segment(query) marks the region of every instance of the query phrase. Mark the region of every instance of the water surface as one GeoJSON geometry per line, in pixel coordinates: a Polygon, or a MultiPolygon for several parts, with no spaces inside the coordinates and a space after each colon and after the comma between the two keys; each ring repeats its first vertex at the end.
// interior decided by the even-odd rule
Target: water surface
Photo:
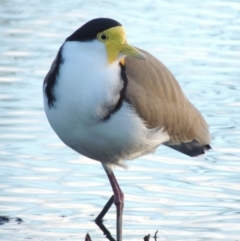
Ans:
{"type": "MultiPolygon", "coordinates": [[[[158,241],[183,240],[195,241],[206,240],[218,240],[231,241],[240,240],[240,79],[240,2],[219,0],[213,1],[176,1],[151,0],[137,1],[77,1],[15,0],[9,1],[5,0],[0,3],[0,182],[0,216],[9,217],[9,221],[0,226],[0,241],[42,240],[47,241],[69,240],[83,240],[88,231],[94,241],[106,240],[93,221],[112,193],[110,186],[101,165],[78,154],[63,145],[49,126],[43,110],[42,97],[42,82],[58,49],[66,37],[85,22],[96,17],[111,17],[125,25],[129,42],[150,52],[162,61],[174,74],[190,100],[203,114],[210,126],[213,139],[212,145],[213,150],[203,157],[193,159],[161,146],[155,154],[143,157],[128,163],[128,170],[116,169],[115,173],[125,194],[125,202],[123,232],[124,240],[139,241],[149,233],[153,235],[158,229],[158,241]]],[[[105,226],[115,235],[115,210],[113,206],[105,219],[105,226]]]]}

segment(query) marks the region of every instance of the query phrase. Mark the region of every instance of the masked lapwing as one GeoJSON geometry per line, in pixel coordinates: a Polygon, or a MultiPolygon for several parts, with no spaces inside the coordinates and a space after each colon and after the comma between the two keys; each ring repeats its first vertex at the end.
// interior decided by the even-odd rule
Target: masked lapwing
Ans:
{"type": "Polygon", "coordinates": [[[54,61],[44,81],[43,87],[45,111],[50,125],[62,141],[68,146],[80,154],[100,162],[105,170],[114,194],[113,200],[117,210],[117,241],[122,241],[122,216],[124,200],[124,195],[119,186],[113,172],[113,166],[124,166],[124,161],[136,158],[152,152],[161,144],[168,146],[189,156],[197,156],[210,149],[211,138],[207,124],[200,112],[191,104],[184,94],[179,84],[169,70],[158,60],[147,52],[131,45],[127,41],[123,26],[115,20],[106,18],[100,18],[89,21],[68,37],[60,48],[54,61]]]}

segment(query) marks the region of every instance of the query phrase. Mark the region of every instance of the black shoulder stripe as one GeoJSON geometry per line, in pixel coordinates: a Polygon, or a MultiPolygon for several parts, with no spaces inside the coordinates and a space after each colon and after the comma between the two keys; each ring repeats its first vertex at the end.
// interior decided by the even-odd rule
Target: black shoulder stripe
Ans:
{"type": "Polygon", "coordinates": [[[49,108],[52,108],[54,105],[55,100],[56,102],[56,98],[54,92],[54,88],[56,84],[57,79],[59,72],[60,65],[63,63],[62,54],[62,45],[58,52],[56,59],[55,66],[51,66],[53,67],[53,69],[49,71],[49,73],[44,82],[46,83],[46,85],[45,92],[48,100],[48,104],[49,108]]]}
{"type": "Polygon", "coordinates": [[[121,70],[121,81],[123,81],[123,87],[120,91],[120,97],[118,101],[115,106],[109,106],[108,111],[105,112],[108,113],[104,116],[102,120],[106,121],[107,120],[121,108],[126,92],[126,88],[127,88],[128,81],[126,73],[125,65],[119,63],[121,70]]]}

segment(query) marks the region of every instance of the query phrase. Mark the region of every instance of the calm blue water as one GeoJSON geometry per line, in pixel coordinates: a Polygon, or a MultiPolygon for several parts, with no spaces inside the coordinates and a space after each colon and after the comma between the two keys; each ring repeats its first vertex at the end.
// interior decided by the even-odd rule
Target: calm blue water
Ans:
{"type": "MultiPolygon", "coordinates": [[[[34,240],[38,241],[83,240],[88,231],[94,241],[106,240],[93,221],[112,193],[110,186],[101,165],[78,154],[63,145],[53,132],[47,121],[43,110],[42,97],[42,82],[58,49],[66,37],[85,22],[93,18],[102,16],[114,18],[124,25],[128,36],[128,42],[144,49],[155,55],[173,72],[187,95],[203,114],[211,127],[213,150],[204,157],[191,159],[165,147],[160,147],[155,154],[144,157],[128,163],[129,170],[116,169],[115,173],[125,194],[125,202],[123,234],[124,241],[140,241],[148,232],[152,235],[158,230],[158,241],[186,241],[214,240],[233,241],[240,240],[240,7],[240,2],[223,0],[209,1],[146,0],[142,1],[90,1],[2,0],[0,4],[0,195],[0,216],[6,216],[10,218],[9,222],[0,226],[0,241],[13,241],[34,240]],[[18,224],[15,218],[20,218],[24,221],[18,224]]],[[[115,210],[113,206],[105,219],[105,226],[115,235],[115,210]]]]}

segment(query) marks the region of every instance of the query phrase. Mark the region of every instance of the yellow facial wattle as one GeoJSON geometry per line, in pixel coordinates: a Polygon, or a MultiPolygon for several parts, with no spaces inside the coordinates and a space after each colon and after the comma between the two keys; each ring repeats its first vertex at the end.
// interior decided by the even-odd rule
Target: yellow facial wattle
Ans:
{"type": "Polygon", "coordinates": [[[142,59],[146,59],[145,55],[135,48],[127,43],[124,29],[122,26],[118,26],[106,30],[102,32],[101,32],[97,35],[97,39],[101,42],[105,43],[108,59],[108,61],[110,64],[114,62],[117,58],[120,52],[130,56],[142,59]]]}

